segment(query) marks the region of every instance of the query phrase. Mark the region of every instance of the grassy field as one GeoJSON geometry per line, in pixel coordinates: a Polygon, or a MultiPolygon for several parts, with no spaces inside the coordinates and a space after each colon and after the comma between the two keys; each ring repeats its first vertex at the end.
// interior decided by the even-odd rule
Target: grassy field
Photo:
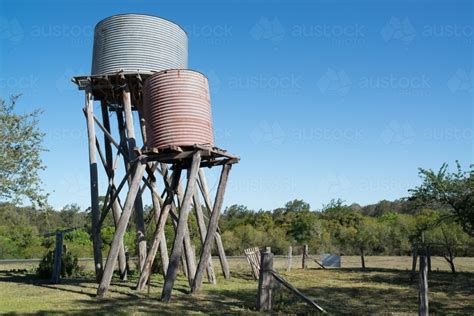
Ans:
{"type": "MultiPolygon", "coordinates": [[[[158,300],[161,293],[162,279],[158,274],[153,277],[149,295],[146,290],[139,293],[133,289],[137,278],[132,277],[126,282],[114,280],[107,299],[99,299],[95,298],[96,285],[90,277],[78,279],[66,279],[59,285],[53,285],[43,280],[38,280],[30,269],[34,266],[10,265],[0,265],[0,314],[50,314],[54,313],[83,314],[155,314],[214,313],[257,314],[255,310],[257,283],[251,277],[248,265],[244,259],[229,259],[234,276],[230,282],[219,277],[217,286],[205,284],[200,295],[188,295],[187,281],[182,275],[177,279],[171,303],[165,304],[158,300]],[[27,269],[27,271],[8,271],[12,269],[27,269]]],[[[417,314],[417,282],[410,282],[408,270],[412,259],[408,257],[367,257],[366,263],[369,268],[363,271],[359,268],[359,259],[355,257],[342,257],[343,268],[323,270],[312,264],[308,270],[301,270],[299,258],[294,258],[293,269],[289,272],[284,271],[286,262],[284,258],[275,258],[275,268],[285,278],[326,309],[332,314],[417,314]]],[[[433,272],[429,277],[430,313],[474,315],[474,258],[458,258],[457,263],[460,272],[455,275],[448,272],[448,267],[441,258],[433,258],[433,272]]],[[[275,286],[274,295],[276,310],[282,313],[308,313],[312,311],[284,289],[275,286]]]]}

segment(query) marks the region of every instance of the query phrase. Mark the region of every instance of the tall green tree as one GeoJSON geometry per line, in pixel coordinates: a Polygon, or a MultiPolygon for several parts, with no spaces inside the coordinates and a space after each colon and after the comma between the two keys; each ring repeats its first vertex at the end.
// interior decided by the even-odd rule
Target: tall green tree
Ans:
{"type": "Polygon", "coordinates": [[[19,204],[25,197],[32,202],[41,203],[45,202],[45,196],[41,194],[39,171],[45,169],[45,167],[41,159],[41,152],[45,150],[42,145],[44,135],[40,130],[38,124],[38,118],[41,112],[38,110],[23,114],[19,114],[15,113],[16,104],[19,96],[13,96],[8,103],[1,99],[0,100],[0,200],[13,202],[19,204]]]}
{"type": "MultiPolygon", "coordinates": [[[[426,207],[442,207],[449,210],[453,219],[460,225],[467,234],[474,237],[474,165],[471,165],[469,170],[464,171],[458,161],[456,161],[456,171],[452,172],[448,172],[448,164],[444,163],[441,167],[438,172],[431,170],[420,169],[419,174],[423,181],[421,185],[409,191],[412,195],[411,200],[419,201],[426,207]]],[[[445,217],[444,219],[450,219],[445,217]]]]}

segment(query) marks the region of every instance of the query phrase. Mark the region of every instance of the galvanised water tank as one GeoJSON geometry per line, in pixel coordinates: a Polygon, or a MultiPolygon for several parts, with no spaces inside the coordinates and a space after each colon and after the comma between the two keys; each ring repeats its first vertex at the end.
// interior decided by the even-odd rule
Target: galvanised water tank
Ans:
{"type": "Polygon", "coordinates": [[[179,26],[167,20],[154,16],[139,14],[121,14],[109,17],[99,22],[95,27],[92,68],[92,75],[101,75],[114,73],[121,71],[128,73],[148,73],[177,68],[187,68],[188,58],[188,39],[184,30],[179,26]]]}
{"type": "Polygon", "coordinates": [[[197,144],[214,146],[209,87],[208,80],[202,73],[190,70],[177,69],[175,70],[166,70],[151,76],[145,81],[143,89],[143,101],[144,115],[146,122],[146,130],[148,142],[148,147],[161,149],[176,146],[188,146],[197,144]]]}

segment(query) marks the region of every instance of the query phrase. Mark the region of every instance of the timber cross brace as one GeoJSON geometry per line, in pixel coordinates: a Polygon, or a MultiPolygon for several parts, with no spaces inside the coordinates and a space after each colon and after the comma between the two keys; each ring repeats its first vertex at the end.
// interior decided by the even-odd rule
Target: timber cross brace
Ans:
{"type": "Polygon", "coordinates": [[[141,106],[141,75],[118,74],[114,76],[94,76],[74,78],[80,89],[85,91],[85,105],[83,110],[87,123],[90,172],[92,229],[96,277],[99,284],[97,294],[100,298],[106,295],[117,263],[121,280],[127,280],[127,268],[126,253],[123,240],[132,215],[134,214],[136,223],[139,278],[136,286],[137,290],[142,290],[149,281],[158,249],[165,277],[162,298],[165,302],[170,299],[174,283],[181,263],[192,293],[199,291],[206,273],[209,284],[217,284],[211,256],[212,245],[215,244],[224,277],[230,280],[230,272],[218,225],[219,216],[221,211],[228,177],[232,164],[239,162],[239,157],[212,146],[201,145],[167,148],[163,150],[148,148],[145,126],[141,106]],[[115,232],[104,266],[101,251],[102,241],[100,231],[103,223],[111,210],[115,227],[115,232]],[[153,224],[153,236],[149,240],[151,244],[147,245],[146,231],[142,197],[148,190],[151,195],[153,224]],[[214,201],[212,200],[203,168],[221,166],[222,170],[214,201]],[[200,237],[200,257],[197,261],[189,233],[188,218],[192,210],[195,215],[200,237]],[[99,203],[99,177],[97,155],[107,178],[107,188],[102,207],[99,203]],[[170,257],[166,245],[165,225],[169,216],[176,232],[170,257]],[[142,149],[138,148],[133,114],[137,112],[141,137],[142,149]],[[101,118],[94,114],[93,100],[100,100],[101,118]],[[116,131],[112,131],[110,119],[116,113],[116,131]],[[103,135],[103,150],[96,133],[96,127],[103,135]],[[124,168],[120,176],[119,161],[123,160],[124,168]],[[159,191],[160,184],[159,178],[163,179],[163,190],[159,191]]]}

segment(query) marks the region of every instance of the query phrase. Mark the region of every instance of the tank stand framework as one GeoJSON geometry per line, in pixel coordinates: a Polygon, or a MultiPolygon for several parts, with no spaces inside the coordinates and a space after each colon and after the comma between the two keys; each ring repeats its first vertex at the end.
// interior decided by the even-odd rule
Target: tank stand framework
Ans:
{"type": "MultiPolygon", "coordinates": [[[[232,164],[238,162],[238,157],[221,156],[222,152],[215,149],[206,149],[198,147],[193,150],[180,153],[145,154],[139,155],[133,164],[134,175],[125,202],[122,214],[118,223],[104,269],[103,275],[97,293],[100,297],[105,295],[111,282],[113,271],[116,264],[120,248],[132,211],[135,200],[141,190],[140,185],[150,162],[157,162],[165,165],[171,161],[173,171],[171,176],[165,178],[166,186],[166,192],[164,201],[160,201],[160,211],[151,247],[149,251],[137,285],[137,289],[142,289],[148,280],[158,247],[164,232],[165,224],[170,213],[177,222],[175,236],[163,287],[162,299],[166,302],[170,299],[174,282],[177,276],[180,259],[186,246],[185,239],[189,214],[198,196],[198,191],[201,187],[202,196],[207,200],[209,193],[202,190],[204,186],[200,178],[200,169],[203,165],[209,167],[222,165],[222,170],[213,207],[210,213],[207,230],[200,228],[204,241],[199,262],[195,271],[188,270],[190,284],[192,293],[198,291],[202,284],[204,273],[209,272],[211,255],[211,248],[217,232],[217,226],[229,174],[232,164]],[[179,186],[182,170],[187,170],[187,179],[183,197],[179,197],[179,186]],[[174,204],[177,197],[178,205],[174,204]],[[179,207],[179,214],[175,211],[179,207]]],[[[151,185],[149,181],[145,180],[145,185],[150,187],[157,200],[161,200],[161,196],[151,185]]],[[[203,213],[199,214],[199,207],[194,207],[197,216],[203,218],[203,213]]]]}
{"type": "Polygon", "coordinates": [[[203,275],[207,274],[209,283],[215,284],[216,280],[210,253],[213,243],[215,241],[223,274],[227,280],[231,277],[227,260],[217,224],[229,172],[232,164],[237,163],[239,158],[217,148],[196,145],[185,148],[174,148],[160,151],[146,149],[147,139],[140,110],[141,94],[141,74],[118,74],[114,76],[75,77],[74,81],[85,94],[85,103],[84,112],[87,122],[91,184],[91,203],[94,262],[97,279],[100,283],[97,294],[102,297],[106,294],[111,281],[113,272],[117,262],[121,279],[127,279],[126,260],[123,238],[133,212],[136,216],[140,277],[136,287],[141,291],[149,279],[153,262],[159,248],[165,281],[163,292],[163,300],[169,300],[180,261],[184,272],[188,279],[192,292],[198,291],[202,283],[203,275]],[[151,195],[156,226],[151,245],[147,249],[141,197],[148,189],[151,195]],[[105,266],[102,266],[101,241],[100,229],[111,209],[116,229],[105,266]],[[203,167],[222,166],[221,178],[214,203],[212,202],[203,167]],[[197,264],[193,246],[190,237],[187,219],[191,210],[194,211],[202,245],[200,260],[197,264]],[[103,165],[108,182],[104,203],[100,208],[99,197],[97,155],[103,165]],[[176,233],[170,258],[169,259],[164,228],[168,215],[171,219],[176,233]],[[140,132],[144,146],[143,152],[137,148],[133,116],[134,112],[138,113],[140,120],[140,132]],[[115,111],[120,140],[116,142],[111,130],[110,117],[115,111]],[[101,101],[102,121],[95,115],[93,109],[93,99],[101,101]],[[119,159],[123,160],[125,167],[125,174],[122,178],[117,175],[117,166],[119,159]],[[183,191],[179,179],[184,170],[188,171],[186,186],[183,191]],[[104,151],[102,151],[96,132],[97,127],[104,135],[104,151]],[[125,202],[121,203],[119,195],[124,190],[125,184],[129,184],[125,202]],[[159,193],[157,179],[161,176],[163,180],[163,193],[159,193]],[[208,212],[204,213],[201,203],[201,197],[208,212]]]}

